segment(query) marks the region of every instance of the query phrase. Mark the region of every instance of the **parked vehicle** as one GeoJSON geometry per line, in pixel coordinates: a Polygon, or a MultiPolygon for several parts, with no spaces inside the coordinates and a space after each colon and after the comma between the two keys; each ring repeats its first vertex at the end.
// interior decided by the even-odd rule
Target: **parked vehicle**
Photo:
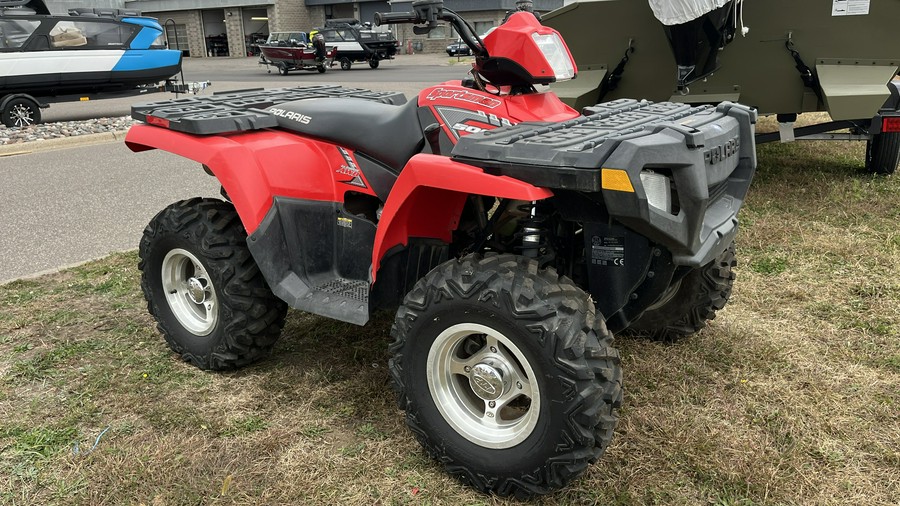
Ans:
{"type": "Polygon", "coordinates": [[[335,46],[338,53],[337,57],[343,71],[349,70],[354,62],[367,62],[370,68],[376,69],[382,60],[393,59],[397,52],[398,42],[391,32],[371,30],[368,23],[363,24],[355,19],[330,19],[325,22],[325,27],[315,29],[323,36],[327,46],[335,46]]]}
{"type": "Polygon", "coordinates": [[[140,12],[114,9],[69,9],[69,16],[51,16],[43,0],[0,0],[0,118],[6,126],[25,126],[41,122],[41,109],[53,101],[78,100],[101,94],[143,93],[152,88],[164,87],[168,91],[178,91],[178,86],[171,82],[161,84],[181,71],[181,51],[166,49],[162,29],[156,19],[141,17],[140,12]]]}
{"type": "MultiPolygon", "coordinates": [[[[166,341],[182,358],[204,369],[227,369],[252,363],[270,352],[283,326],[287,306],[362,326],[376,307],[396,309],[389,368],[407,423],[422,445],[456,477],[484,492],[522,497],[562,488],[599,458],[611,441],[622,398],[621,363],[610,331],[623,330],[650,308],[678,320],[715,306],[734,280],[730,272],[739,211],[755,170],[754,111],[734,103],[699,107],[622,99],[577,111],[535,87],[575,77],[577,69],[561,36],[522,11],[482,39],[440,0],[418,0],[410,12],[378,13],[375,23],[415,23],[420,34],[449,21],[476,56],[473,78],[428,87],[408,103],[403,94],[323,86],[252,91],[135,106],[132,115],[148,124],[131,128],[125,141],[134,152],[160,148],[196,161],[221,182],[224,200],[198,198],[176,203],[161,211],[146,228],[139,249],[143,293],[166,341]],[[692,282],[707,274],[716,285],[692,282]]],[[[661,329],[674,321],[659,317],[661,329]]]]}
{"type": "Polygon", "coordinates": [[[465,55],[467,56],[472,54],[471,49],[461,39],[447,46],[446,51],[449,56],[460,56],[465,55]]]}
{"type": "Polygon", "coordinates": [[[559,30],[566,38],[582,73],[577,80],[553,89],[567,104],[577,107],[630,96],[695,104],[736,101],[757,107],[761,114],[776,115],[781,127],[779,132],[758,135],[757,142],[810,139],[861,140],[867,143],[865,166],[870,173],[894,173],[900,161],[900,81],[895,79],[900,63],[900,44],[895,44],[900,1],[860,2],[848,7],[846,2],[755,0],[751,2],[733,1],[696,19],[681,24],[663,25],[645,1],[610,0],[593,2],[577,2],[545,15],[544,23],[559,30]],[[827,111],[832,120],[803,127],[794,127],[798,114],[827,111]]]}
{"type": "Polygon", "coordinates": [[[316,71],[323,73],[332,66],[337,50],[335,46],[328,47],[322,37],[315,37],[311,39],[306,32],[272,32],[265,43],[260,46],[260,59],[259,64],[266,66],[268,72],[271,72],[270,66],[275,67],[281,75],[288,75],[289,71],[300,70],[316,71]]]}

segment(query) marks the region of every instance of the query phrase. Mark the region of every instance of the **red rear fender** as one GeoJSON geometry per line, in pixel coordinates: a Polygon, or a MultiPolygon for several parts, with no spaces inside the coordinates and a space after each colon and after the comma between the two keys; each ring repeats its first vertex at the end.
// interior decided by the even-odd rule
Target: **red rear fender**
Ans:
{"type": "Polygon", "coordinates": [[[480,168],[453,161],[446,157],[427,154],[420,154],[414,156],[406,165],[393,187],[385,205],[377,230],[373,252],[373,280],[384,254],[392,247],[407,244],[410,237],[439,239],[450,243],[452,233],[457,227],[466,199],[470,195],[479,195],[510,199],[533,201],[545,199],[552,196],[552,192],[512,178],[487,174],[480,168]]]}
{"type": "Polygon", "coordinates": [[[273,130],[223,136],[198,136],[147,125],[136,125],[129,130],[125,142],[131,150],[137,152],[153,149],[160,149],[195,161],[208,167],[218,179],[234,205],[248,233],[252,234],[271,207],[275,195],[312,200],[332,201],[336,199],[334,178],[330,170],[322,170],[323,167],[339,166],[342,160],[339,151],[332,145],[273,130]]]}

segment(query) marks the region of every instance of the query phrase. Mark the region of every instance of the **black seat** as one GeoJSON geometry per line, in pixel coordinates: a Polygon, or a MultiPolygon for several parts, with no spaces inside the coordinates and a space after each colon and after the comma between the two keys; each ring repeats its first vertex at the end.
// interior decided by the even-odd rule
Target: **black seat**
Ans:
{"type": "Polygon", "coordinates": [[[266,109],[276,116],[280,128],[328,141],[362,152],[394,169],[398,172],[413,155],[421,151],[424,146],[424,135],[418,119],[416,102],[412,101],[402,105],[393,105],[368,100],[349,98],[322,98],[295,101],[276,105],[266,109]]]}

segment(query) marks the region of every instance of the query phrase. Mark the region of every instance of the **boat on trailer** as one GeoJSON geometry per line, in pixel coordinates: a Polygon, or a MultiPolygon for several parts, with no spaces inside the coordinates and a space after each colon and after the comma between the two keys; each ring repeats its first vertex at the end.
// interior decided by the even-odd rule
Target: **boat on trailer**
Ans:
{"type": "Polygon", "coordinates": [[[313,37],[312,40],[306,32],[271,32],[265,44],[260,45],[260,59],[259,64],[267,66],[267,71],[271,72],[270,66],[274,66],[281,75],[288,75],[288,71],[299,70],[317,71],[322,74],[333,64],[337,49],[333,45],[329,47],[322,37],[313,37]]]}
{"type": "Polygon", "coordinates": [[[165,81],[181,71],[182,51],[167,49],[162,26],[155,18],[143,17],[139,11],[112,9],[69,9],[69,15],[51,15],[43,0],[0,0],[0,115],[7,126],[23,126],[40,121],[40,106],[46,106],[46,99],[65,96],[125,92],[165,81]]]}

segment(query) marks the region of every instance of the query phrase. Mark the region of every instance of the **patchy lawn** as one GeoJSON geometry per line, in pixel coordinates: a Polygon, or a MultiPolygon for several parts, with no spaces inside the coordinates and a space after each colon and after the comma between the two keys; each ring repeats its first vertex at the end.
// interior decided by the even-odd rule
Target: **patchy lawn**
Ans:
{"type": "MultiPolygon", "coordinates": [[[[798,143],[760,147],[760,169],[742,218],[743,229],[738,238],[738,276],[732,301],[704,332],[673,345],[619,338],[626,381],[626,398],[616,436],[606,456],[566,490],[542,499],[543,504],[818,504],[897,504],[900,488],[900,178],[861,175],[862,144],[798,143]]],[[[184,364],[169,352],[148,315],[139,288],[136,255],[132,251],[60,273],[0,286],[0,503],[14,505],[53,504],[507,504],[461,486],[426,456],[406,430],[391,393],[386,366],[390,315],[383,315],[364,329],[293,311],[272,357],[242,371],[227,374],[205,373],[184,364]]]]}

